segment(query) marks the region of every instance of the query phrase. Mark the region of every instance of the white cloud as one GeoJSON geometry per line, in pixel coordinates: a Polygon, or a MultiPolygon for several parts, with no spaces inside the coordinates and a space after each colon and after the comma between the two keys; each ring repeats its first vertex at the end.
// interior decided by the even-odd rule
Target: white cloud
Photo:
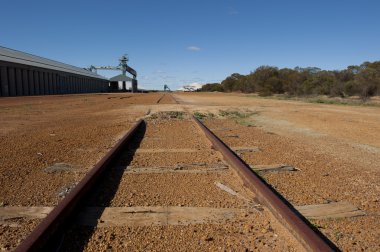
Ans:
{"type": "Polygon", "coordinates": [[[202,49],[200,47],[194,46],[188,46],[186,49],[190,51],[199,51],[202,49]]]}

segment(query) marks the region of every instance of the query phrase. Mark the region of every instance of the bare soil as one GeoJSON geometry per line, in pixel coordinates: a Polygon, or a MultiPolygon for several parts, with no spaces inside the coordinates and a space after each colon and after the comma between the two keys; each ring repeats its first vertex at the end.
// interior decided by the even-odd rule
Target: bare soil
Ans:
{"type": "MultiPolygon", "coordinates": [[[[148,125],[142,142],[125,152],[119,163],[95,193],[88,201],[91,206],[169,206],[231,208],[247,208],[247,201],[232,196],[215,186],[215,182],[226,184],[250,200],[254,199],[254,195],[243,187],[240,181],[231,170],[194,172],[163,172],[130,174],[127,169],[164,169],[161,167],[177,167],[190,166],[195,170],[223,164],[221,156],[211,149],[204,137],[188,119],[185,111],[197,112],[222,140],[234,147],[256,148],[260,151],[240,153],[241,157],[248,163],[254,165],[286,164],[296,167],[299,171],[262,174],[264,178],[293,205],[304,205],[346,201],[366,211],[366,216],[336,219],[310,220],[314,225],[344,251],[380,251],[380,227],[380,108],[305,103],[298,101],[286,101],[256,98],[241,94],[197,93],[177,93],[172,96],[160,93],[138,94],[101,94],[0,98],[0,183],[2,187],[0,195],[0,206],[55,206],[132,125],[137,118],[148,117],[148,125]]],[[[107,250],[168,250],[172,249],[195,250],[299,250],[298,245],[264,207],[262,211],[253,211],[247,216],[237,216],[235,220],[227,225],[220,223],[192,224],[188,226],[137,226],[98,228],[74,227],[69,232],[74,241],[66,243],[65,248],[69,250],[78,248],[90,251],[107,250]]],[[[17,219],[12,226],[0,223],[0,250],[12,249],[38,224],[40,220],[17,219]]]]}
{"type": "MultiPolygon", "coordinates": [[[[126,132],[135,121],[147,113],[147,108],[142,107],[131,110],[128,106],[155,104],[161,94],[154,93],[150,94],[96,94],[53,96],[22,97],[0,98],[0,183],[1,187],[0,200],[0,206],[54,206],[74,187],[87,172],[126,132]],[[66,163],[74,169],[51,172],[50,168],[58,163],[66,163]]],[[[0,224],[0,249],[8,249],[13,247],[40,221],[32,221],[20,219],[16,228],[0,224]]]]}
{"type": "Polygon", "coordinates": [[[147,120],[147,126],[141,142],[136,143],[129,147],[130,151],[137,148],[138,154],[134,154],[128,151],[122,154],[118,162],[90,197],[86,205],[90,206],[119,207],[177,206],[181,208],[194,207],[228,208],[245,210],[242,214],[234,217],[232,221],[224,222],[205,222],[200,224],[176,225],[159,225],[141,226],[138,219],[135,224],[132,220],[126,227],[105,227],[85,228],[75,225],[71,228],[64,243],[64,250],[70,251],[75,250],[95,251],[108,249],[121,251],[130,250],[164,251],[247,250],[295,251],[300,248],[298,244],[290,234],[279,225],[266,208],[255,209],[258,204],[253,201],[254,197],[253,193],[246,189],[233,170],[229,169],[202,172],[211,164],[222,163],[220,154],[211,149],[211,145],[193,122],[187,119],[170,118],[164,112],[157,115],[151,115],[147,120]],[[147,167],[154,169],[163,166],[175,166],[178,165],[195,165],[200,173],[173,172],[153,173],[139,173],[138,170],[147,167]],[[238,192],[241,197],[230,194],[216,186],[215,183],[221,183],[238,192]],[[149,152],[153,150],[161,150],[166,147],[167,152],[149,152]],[[131,165],[135,169],[135,173],[127,173],[131,165]],[[185,149],[197,151],[188,153],[180,151],[185,149]]]}
{"type": "Polygon", "coordinates": [[[262,175],[272,186],[294,205],[303,205],[345,201],[353,204],[366,212],[366,216],[340,219],[311,220],[317,227],[344,251],[380,251],[380,197],[380,108],[351,106],[316,104],[305,103],[296,101],[283,101],[248,97],[241,94],[223,94],[213,93],[193,94],[176,94],[177,99],[181,101],[189,110],[213,115],[205,118],[208,126],[213,129],[222,140],[231,145],[250,146],[256,146],[260,151],[240,154],[248,164],[257,165],[288,164],[300,170],[295,172],[267,173],[262,175]],[[238,111],[238,116],[224,116],[220,111],[238,111]]]}

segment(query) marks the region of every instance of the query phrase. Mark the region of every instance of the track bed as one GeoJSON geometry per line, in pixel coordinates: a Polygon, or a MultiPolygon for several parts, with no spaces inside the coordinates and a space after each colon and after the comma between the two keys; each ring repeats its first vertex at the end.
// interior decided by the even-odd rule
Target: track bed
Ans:
{"type": "Polygon", "coordinates": [[[131,145],[123,152],[91,194],[85,204],[87,211],[99,207],[110,211],[100,211],[96,225],[80,220],[69,228],[65,236],[62,251],[82,250],[91,251],[111,249],[116,250],[164,250],[168,251],[179,250],[223,250],[228,249],[245,250],[266,249],[282,251],[295,250],[297,245],[292,244],[292,237],[282,230],[275,230],[278,225],[266,209],[253,200],[256,196],[245,188],[233,170],[224,163],[220,154],[213,149],[205,137],[191,120],[185,119],[181,120],[175,119],[165,120],[153,119],[147,121],[145,129],[141,129],[131,145]],[[127,218],[128,222],[110,220],[110,218],[127,218]]]}

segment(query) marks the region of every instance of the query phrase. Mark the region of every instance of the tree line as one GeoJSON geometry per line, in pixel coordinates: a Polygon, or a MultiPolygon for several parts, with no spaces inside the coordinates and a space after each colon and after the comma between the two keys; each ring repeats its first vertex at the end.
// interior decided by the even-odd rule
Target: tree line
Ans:
{"type": "Polygon", "coordinates": [[[358,66],[354,65],[342,70],[322,70],[316,67],[309,67],[305,68],[297,67],[293,69],[287,68],[280,69],[272,66],[261,66],[246,76],[238,73],[233,73],[220,83],[213,83],[205,84],[200,91],[238,92],[249,93],[257,93],[261,96],[267,96],[275,94],[285,94],[293,96],[326,95],[333,97],[344,97],[358,95],[364,101],[375,95],[380,95],[380,60],[373,62],[365,62],[358,66]]]}

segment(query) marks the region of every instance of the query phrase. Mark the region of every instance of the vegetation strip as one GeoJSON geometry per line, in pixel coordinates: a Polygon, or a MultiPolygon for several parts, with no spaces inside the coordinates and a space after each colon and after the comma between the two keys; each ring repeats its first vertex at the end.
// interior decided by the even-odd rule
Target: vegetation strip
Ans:
{"type": "Polygon", "coordinates": [[[280,69],[273,66],[260,66],[253,72],[247,75],[242,75],[238,73],[234,73],[221,82],[221,84],[217,83],[204,84],[200,91],[234,92],[239,91],[245,93],[257,93],[261,96],[269,96],[275,94],[285,94],[289,96],[299,96],[326,95],[332,97],[339,97],[343,98],[353,96],[359,96],[362,102],[366,102],[371,97],[380,94],[380,61],[374,62],[364,62],[359,66],[354,65],[340,71],[337,70],[333,71],[325,70],[315,67],[307,67],[305,68],[297,67],[293,69],[287,68],[280,69]]]}

